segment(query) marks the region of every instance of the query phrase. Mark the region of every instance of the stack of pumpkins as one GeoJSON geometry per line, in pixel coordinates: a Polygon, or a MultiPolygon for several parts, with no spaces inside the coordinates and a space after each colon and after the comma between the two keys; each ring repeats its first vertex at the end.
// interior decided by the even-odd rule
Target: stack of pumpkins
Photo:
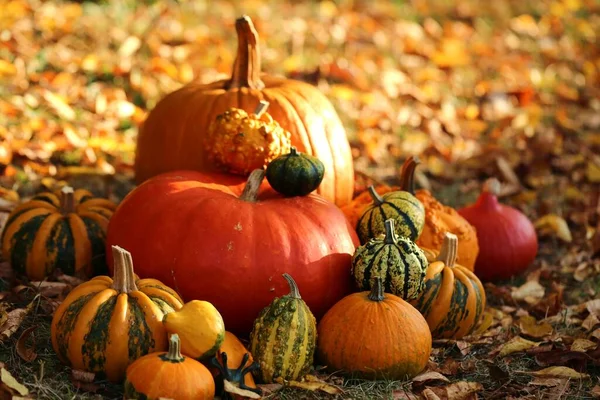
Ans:
{"type": "Polygon", "coordinates": [[[485,293],[479,279],[505,278],[528,267],[538,248],[534,230],[522,214],[497,202],[498,181],[488,181],[477,203],[457,213],[424,190],[414,191],[414,172],[419,160],[410,156],[402,168],[400,187],[373,187],[351,201],[354,182],[350,149],[343,127],[332,105],[317,89],[305,83],[261,75],[257,34],[248,16],[236,21],[239,45],[231,79],[207,85],[192,83],[164,98],[150,114],[139,135],[135,168],[139,185],[118,205],[67,186],[55,193],[43,193],[13,210],[2,234],[2,252],[16,270],[36,281],[60,271],[90,280],[76,287],[55,312],[52,324],[52,344],[61,361],[74,368],[98,373],[113,381],[125,381],[126,398],[212,398],[217,391],[258,397],[254,377],[264,382],[301,379],[312,367],[314,355],[331,370],[371,379],[413,377],[425,368],[434,338],[459,338],[473,331],[485,307],[485,293]],[[250,352],[235,336],[250,334],[250,352]]]}

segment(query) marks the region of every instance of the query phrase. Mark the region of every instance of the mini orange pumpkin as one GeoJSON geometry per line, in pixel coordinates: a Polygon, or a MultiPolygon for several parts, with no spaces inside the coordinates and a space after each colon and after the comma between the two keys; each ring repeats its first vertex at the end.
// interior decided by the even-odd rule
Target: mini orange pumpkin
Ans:
{"type": "MultiPolygon", "coordinates": [[[[376,192],[381,195],[393,191],[403,190],[414,194],[417,199],[425,206],[425,225],[416,242],[420,247],[439,252],[443,243],[446,232],[454,233],[459,239],[458,256],[458,263],[472,271],[479,251],[476,229],[454,209],[439,202],[429,191],[424,189],[414,190],[414,169],[420,162],[418,158],[412,156],[407,159],[403,165],[400,178],[401,182],[400,186],[392,186],[380,185],[375,188],[376,192]]],[[[372,203],[372,198],[366,190],[358,196],[347,205],[342,207],[342,211],[355,228],[360,217],[368,205],[372,203]]]]}
{"type": "Polygon", "coordinates": [[[332,371],[340,371],[367,379],[387,378],[392,379],[402,379],[414,377],[426,367],[432,349],[432,337],[426,319],[411,305],[395,295],[384,293],[381,279],[377,278],[371,291],[355,293],[343,298],[330,309],[318,325],[318,337],[317,354],[320,361],[332,371]]]}

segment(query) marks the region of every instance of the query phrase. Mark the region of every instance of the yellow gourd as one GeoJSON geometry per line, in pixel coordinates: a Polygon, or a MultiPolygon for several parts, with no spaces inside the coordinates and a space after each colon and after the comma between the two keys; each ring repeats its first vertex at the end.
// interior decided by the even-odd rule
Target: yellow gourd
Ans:
{"type": "Polygon", "coordinates": [[[193,300],[184,305],[180,310],[166,314],[163,319],[163,323],[167,331],[172,334],[178,334],[181,344],[181,350],[184,355],[197,359],[203,359],[215,355],[225,338],[225,328],[223,318],[215,307],[207,301],[193,300]]]}

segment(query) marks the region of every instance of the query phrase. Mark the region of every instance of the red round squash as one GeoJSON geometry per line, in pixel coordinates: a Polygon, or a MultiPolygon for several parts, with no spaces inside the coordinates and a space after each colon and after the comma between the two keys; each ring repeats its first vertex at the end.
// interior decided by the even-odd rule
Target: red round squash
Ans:
{"type": "Polygon", "coordinates": [[[132,191],[118,207],[109,225],[107,236],[107,246],[118,244],[131,251],[139,276],[156,278],[175,288],[186,301],[197,299],[209,301],[219,310],[229,331],[244,336],[250,332],[254,320],[275,296],[288,294],[287,284],[278,277],[285,273],[293,275],[298,285],[303,287],[303,298],[317,319],[323,315],[333,304],[352,291],[353,285],[350,272],[352,255],[359,242],[356,234],[339,208],[316,194],[286,198],[275,192],[264,180],[264,170],[255,170],[244,185],[244,178],[230,175],[184,171],[163,174],[147,181],[132,191]]]}

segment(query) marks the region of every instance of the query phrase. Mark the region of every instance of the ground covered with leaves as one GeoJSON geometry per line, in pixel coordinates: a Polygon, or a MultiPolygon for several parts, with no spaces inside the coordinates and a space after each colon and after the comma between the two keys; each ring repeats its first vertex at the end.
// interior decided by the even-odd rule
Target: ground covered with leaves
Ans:
{"type": "MultiPolygon", "coordinates": [[[[194,79],[208,82],[229,74],[236,48],[233,21],[245,12],[252,17],[262,38],[263,70],[314,83],[331,99],[345,123],[355,158],[357,194],[372,182],[396,183],[401,162],[410,154],[418,154],[422,161],[416,181],[448,205],[460,206],[474,201],[485,178],[495,176],[503,182],[502,201],[520,209],[536,223],[541,249],[529,272],[510,281],[486,285],[488,308],[477,332],[458,341],[436,341],[428,370],[410,382],[358,382],[315,373],[331,385],[314,391],[268,385],[264,388],[269,398],[442,399],[496,398],[501,399],[600,398],[600,37],[600,4],[595,0],[499,1],[443,0],[306,2],[298,5],[276,0],[234,2],[214,1],[165,1],[145,5],[128,0],[103,4],[29,0],[10,0],[0,2],[0,215],[3,221],[14,205],[41,190],[68,183],[119,200],[132,189],[132,163],[138,126],[161,96],[194,79]]],[[[13,275],[6,261],[0,267],[1,398],[121,398],[120,388],[61,367],[50,345],[49,324],[53,310],[78,280],[64,275],[42,282],[29,282],[13,275]]]]}

